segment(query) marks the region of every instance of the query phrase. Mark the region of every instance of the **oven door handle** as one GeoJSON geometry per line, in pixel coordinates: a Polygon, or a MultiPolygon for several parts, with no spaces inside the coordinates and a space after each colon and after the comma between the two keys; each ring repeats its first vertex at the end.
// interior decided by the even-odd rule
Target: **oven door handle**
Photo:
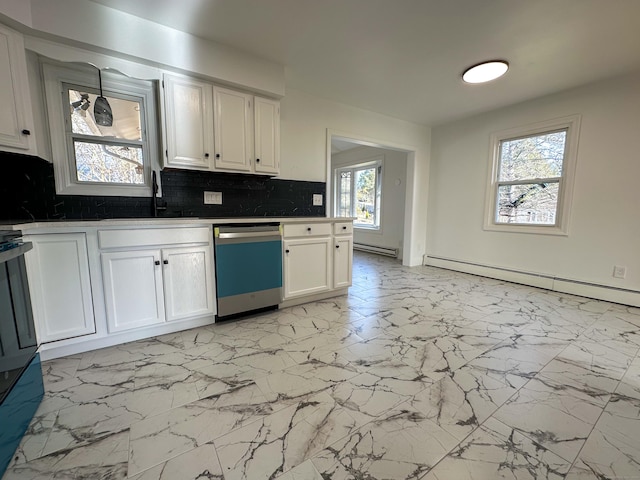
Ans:
{"type": "Polygon", "coordinates": [[[12,259],[16,258],[23,255],[27,252],[31,250],[33,247],[31,242],[26,242],[17,246],[4,251],[0,252],[0,264],[5,263],[12,259]]]}

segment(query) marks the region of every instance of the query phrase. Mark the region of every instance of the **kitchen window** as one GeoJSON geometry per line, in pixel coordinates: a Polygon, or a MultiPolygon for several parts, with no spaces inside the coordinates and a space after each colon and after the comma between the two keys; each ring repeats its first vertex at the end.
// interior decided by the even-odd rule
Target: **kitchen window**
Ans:
{"type": "Polygon", "coordinates": [[[359,228],[379,230],[380,226],[382,159],[345,167],[341,167],[334,170],[335,174],[336,195],[335,202],[335,217],[355,217],[354,227],[359,228]]]}
{"type": "Polygon", "coordinates": [[[496,133],[491,138],[491,160],[489,185],[486,202],[485,229],[492,230],[528,233],[567,234],[580,118],[575,116],[496,133]]]}
{"type": "Polygon", "coordinates": [[[155,91],[155,82],[132,79],[116,72],[102,71],[102,96],[106,98],[113,114],[113,124],[107,127],[95,119],[94,107],[100,94],[97,68],[90,66],[71,66],[55,63],[43,62],[43,68],[53,154],[57,194],[70,194],[114,196],[152,196],[151,171],[159,167],[156,124],[155,91]]]}

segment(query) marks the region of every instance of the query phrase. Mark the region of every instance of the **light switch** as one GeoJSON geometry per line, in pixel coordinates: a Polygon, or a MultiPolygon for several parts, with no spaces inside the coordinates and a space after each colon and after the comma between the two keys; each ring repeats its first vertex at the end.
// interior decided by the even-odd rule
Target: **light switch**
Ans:
{"type": "Polygon", "coordinates": [[[313,194],[313,206],[322,206],[323,204],[323,195],[321,194],[313,194]]]}

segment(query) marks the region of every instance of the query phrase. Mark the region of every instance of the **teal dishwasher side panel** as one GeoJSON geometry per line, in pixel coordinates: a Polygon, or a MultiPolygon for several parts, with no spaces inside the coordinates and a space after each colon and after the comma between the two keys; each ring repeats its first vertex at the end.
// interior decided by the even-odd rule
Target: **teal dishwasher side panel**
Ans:
{"type": "Polygon", "coordinates": [[[217,277],[224,280],[217,282],[218,297],[224,297],[282,287],[282,241],[264,241],[258,242],[215,245],[215,261],[217,277]],[[248,276],[245,272],[257,272],[248,276]]]}

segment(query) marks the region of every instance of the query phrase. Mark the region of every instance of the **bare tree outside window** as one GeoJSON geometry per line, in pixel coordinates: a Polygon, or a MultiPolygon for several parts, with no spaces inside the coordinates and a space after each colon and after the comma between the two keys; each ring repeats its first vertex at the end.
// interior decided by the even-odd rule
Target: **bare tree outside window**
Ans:
{"type": "Polygon", "coordinates": [[[355,217],[354,225],[364,228],[379,229],[380,221],[380,207],[381,163],[377,161],[340,168],[336,170],[336,198],[335,215],[342,217],[355,217]]]}
{"type": "Polygon", "coordinates": [[[140,113],[141,109],[139,102],[115,97],[106,97],[114,113],[114,121],[111,127],[96,125],[92,106],[98,95],[71,89],[68,90],[71,122],[71,133],[70,138],[73,143],[77,182],[92,182],[143,185],[145,181],[144,170],[143,142],[140,113]]]}
{"type": "Polygon", "coordinates": [[[566,146],[567,129],[525,137],[500,141],[500,151],[495,218],[496,223],[555,225],[558,207],[560,180],[561,182],[566,146]]]}
{"type": "Polygon", "coordinates": [[[352,216],[351,201],[351,185],[352,171],[342,171],[339,176],[340,180],[339,187],[339,195],[337,217],[348,217],[352,216]]]}
{"type": "Polygon", "coordinates": [[[576,114],[537,122],[495,132],[490,135],[491,154],[488,158],[488,185],[485,198],[483,230],[516,233],[555,235],[568,235],[577,159],[581,116],[576,114]]]}

